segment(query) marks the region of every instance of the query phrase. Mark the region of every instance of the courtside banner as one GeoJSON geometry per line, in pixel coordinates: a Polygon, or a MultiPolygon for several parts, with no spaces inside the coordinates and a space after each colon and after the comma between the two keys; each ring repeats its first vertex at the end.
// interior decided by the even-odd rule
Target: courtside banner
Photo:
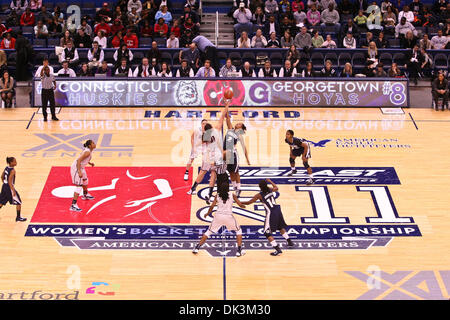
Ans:
{"type": "MultiPolygon", "coordinates": [[[[142,79],[134,78],[111,80],[107,79],[79,78],[56,79],[57,87],[55,95],[57,106],[119,107],[124,106],[136,107],[149,106],[183,106],[187,107],[202,106],[216,106],[224,104],[224,93],[226,88],[231,87],[234,93],[231,105],[236,106],[311,107],[409,107],[409,100],[408,81],[404,79],[356,78],[349,80],[317,78],[309,80],[284,78],[269,80],[246,80],[226,79],[221,78],[212,80],[176,79],[142,79]]],[[[34,106],[41,106],[41,82],[37,78],[34,83],[34,106]]]]}

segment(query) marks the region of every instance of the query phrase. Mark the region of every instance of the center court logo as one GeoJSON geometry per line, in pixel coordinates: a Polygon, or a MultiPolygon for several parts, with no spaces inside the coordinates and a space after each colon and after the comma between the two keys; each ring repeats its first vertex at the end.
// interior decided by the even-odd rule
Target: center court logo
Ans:
{"type": "Polygon", "coordinates": [[[113,156],[124,157],[131,157],[134,149],[133,145],[112,145],[113,134],[108,133],[106,134],[58,134],[34,133],[36,137],[40,138],[42,143],[25,151],[22,156],[27,158],[38,157],[69,157],[73,158],[77,157],[83,148],[83,143],[89,139],[97,142],[96,155],[100,157],[109,157],[113,156]]]}

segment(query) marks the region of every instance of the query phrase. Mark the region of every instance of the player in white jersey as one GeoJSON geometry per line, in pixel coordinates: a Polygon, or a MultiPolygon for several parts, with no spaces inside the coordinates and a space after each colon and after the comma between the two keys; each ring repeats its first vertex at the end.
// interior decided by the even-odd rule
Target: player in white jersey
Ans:
{"type": "Polygon", "coordinates": [[[92,157],[92,153],[96,146],[95,141],[89,140],[83,145],[84,149],[78,158],[72,163],[71,168],[71,172],[72,182],[76,187],[71,207],[70,208],[71,211],[81,212],[82,210],[78,207],[77,202],[78,198],[83,190],[82,200],[92,200],[95,198],[88,193],[88,179],[85,168],[89,163],[93,168],[94,163],[90,162],[92,157]]]}
{"type": "Polygon", "coordinates": [[[202,166],[196,180],[188,192],[189,195],[195,194],[196,187],[201,182],[208,171],[210,172],[209,193],[207,204],[209,205],[213,198],[212,196],[213,190],[217,176],[216,167],[223,164],[222,133],[223,122],[228,111],[229,102],[227,102],[218,122],[214,128],[210,123],[205,123],[204,130],[202,137],[202,166]]]}
{"type": "Polygon", "coordinates": [[[227,169],[230,174],[230,178],[234,189],[239,198],[241,192],[240,187],[239,162],[239,158],[236,146],[238,141],[239,141],[243,149],[246,160],[248,165],[250,165],[247,149],[243,140],[243,134],[245,134],[246,128],[245,124],[241,122],[237,123],[233,128],[229,114],[228,113],[226,119],[228,130],[224,139],[224,143],[223,148],[225,152],[225,157],[227,165],[227,169]]]}
{"type": "Polygon", "coordinates": [[[200,248],[206,241],[209,236],[214,233],[217,233],[222,226],[224,226],[230,231],[235,231],[237,240],[237,249],[236,256],[239,257],[246,253],[242,250],[242,230],[232,213],[233,201],[237,203],[241,208],[245,208],[245,207],[234,193],[229,191],[229,186],[228,182],[224,182],[218,187],[218,192],[214,199],[214,200],[204,218],[211,215],[214,207],[217,205],[217,209],[208,230],[204,233],[199,243],[195,247],[192,252],[196,255],[200,248]]]}
{"type": "Polygon", "coordinates": [[[189,160],[186,166],[186,170],[184,176],[184,181],[187,181],[189,176],[189,171],[191,167],[193,162],[198,155],[202,153],[202,137],[204,130],[204,126],[205,126],[207,122],[206,118],[201,121],[201,125],[199,128],[195,129],[191,136],[191,151],[189,160]]]}

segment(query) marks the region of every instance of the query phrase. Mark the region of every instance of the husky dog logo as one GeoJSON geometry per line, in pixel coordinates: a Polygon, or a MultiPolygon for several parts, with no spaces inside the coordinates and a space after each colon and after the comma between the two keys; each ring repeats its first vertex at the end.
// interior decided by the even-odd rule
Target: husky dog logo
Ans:
{"type": "Polygon", "coordinates": [[[197,88],[194,81],[181,81],[178,86],[175,92],[175,100],[178,106],[179,105],[191,105],[198,104],[199,97],[198,93],[197,88]]]}

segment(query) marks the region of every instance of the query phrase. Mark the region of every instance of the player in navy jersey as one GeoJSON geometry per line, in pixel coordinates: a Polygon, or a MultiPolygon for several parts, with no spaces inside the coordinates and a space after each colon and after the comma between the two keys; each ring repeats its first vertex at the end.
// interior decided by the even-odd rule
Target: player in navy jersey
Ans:
{"type": "Polygon", "coordinates": [[[308,163],[308,159],[311,158],[310,145],[305,139],[299,138],[294,137],[294,132],[291,130],[287,130],[285,142],[290,146],[290,155],[289,160],[291,167],[291,172],[287,175],[291,176],[297,172],[295,165],[295,159],[301,156],[303,164],[307,171],[309,178],[305,184],[310,185],[314,183],[314,180],[312,174],[312,169],[308,163]]]}
{"type": "Polygon", "coordinates": [[[270,253],[272,256],[276,256],[282,253],[281,249],[273,237],[272,232],[279,230],[281,234],[286,240],[288,244],[288,247],[293,247],[294,245],[293,241],[289,237],[285,229],[286,229],[287,225],[284,220],[283,215],[281,211],[281,207],[277,204],[275,200],[274,193],[278,191],[278,186],[269,179],[265,180],[261,180],[259,183],[259,187],[261,192],[257,194],[250,200],[242,203],[244,205],[249,205],[259,200],[263,205],[266,212],[266,216],[264,224],[264,234],[268,240],[275,250],[274,252],[270,253]],[[268,187],[268,181],[272,186],[272,188],[268,187]]]}
{"type": "Polygon", "coordinates": [[[233,128],[229,114],[227,112],[226,118],[228,130],[225,136],[224,141],[223,149],[225,152],[225,157],[227,165],[227,169],[230,174],[230,178],[234,189],[236,191],[236,195],[239,197],[241,192],[240,188],[239,161],[238,153],[236,147],[238,140],[243,148],[248,166],[250,163],[248,156],[248,152],[243,140],[243,135],[246,131],[246,126],[241,122],[237,123],[233,128]]]}
{"type": "Polygon", "coordinates": [[[21,217],[21,200],[19,194],[15,188],[14,184],[15,184],[16,171],[14,168],[17,164],[17,160],[13,157],[7,157],[6,161],[8,165],[4,170],[1,175],[1,179],[3,183],[0,195],[0,208],[4,206],[8,201],[12,205],[16,205],[17,214],[16,218],[16,222],[22,222],[28,220],[21,217]]]}

